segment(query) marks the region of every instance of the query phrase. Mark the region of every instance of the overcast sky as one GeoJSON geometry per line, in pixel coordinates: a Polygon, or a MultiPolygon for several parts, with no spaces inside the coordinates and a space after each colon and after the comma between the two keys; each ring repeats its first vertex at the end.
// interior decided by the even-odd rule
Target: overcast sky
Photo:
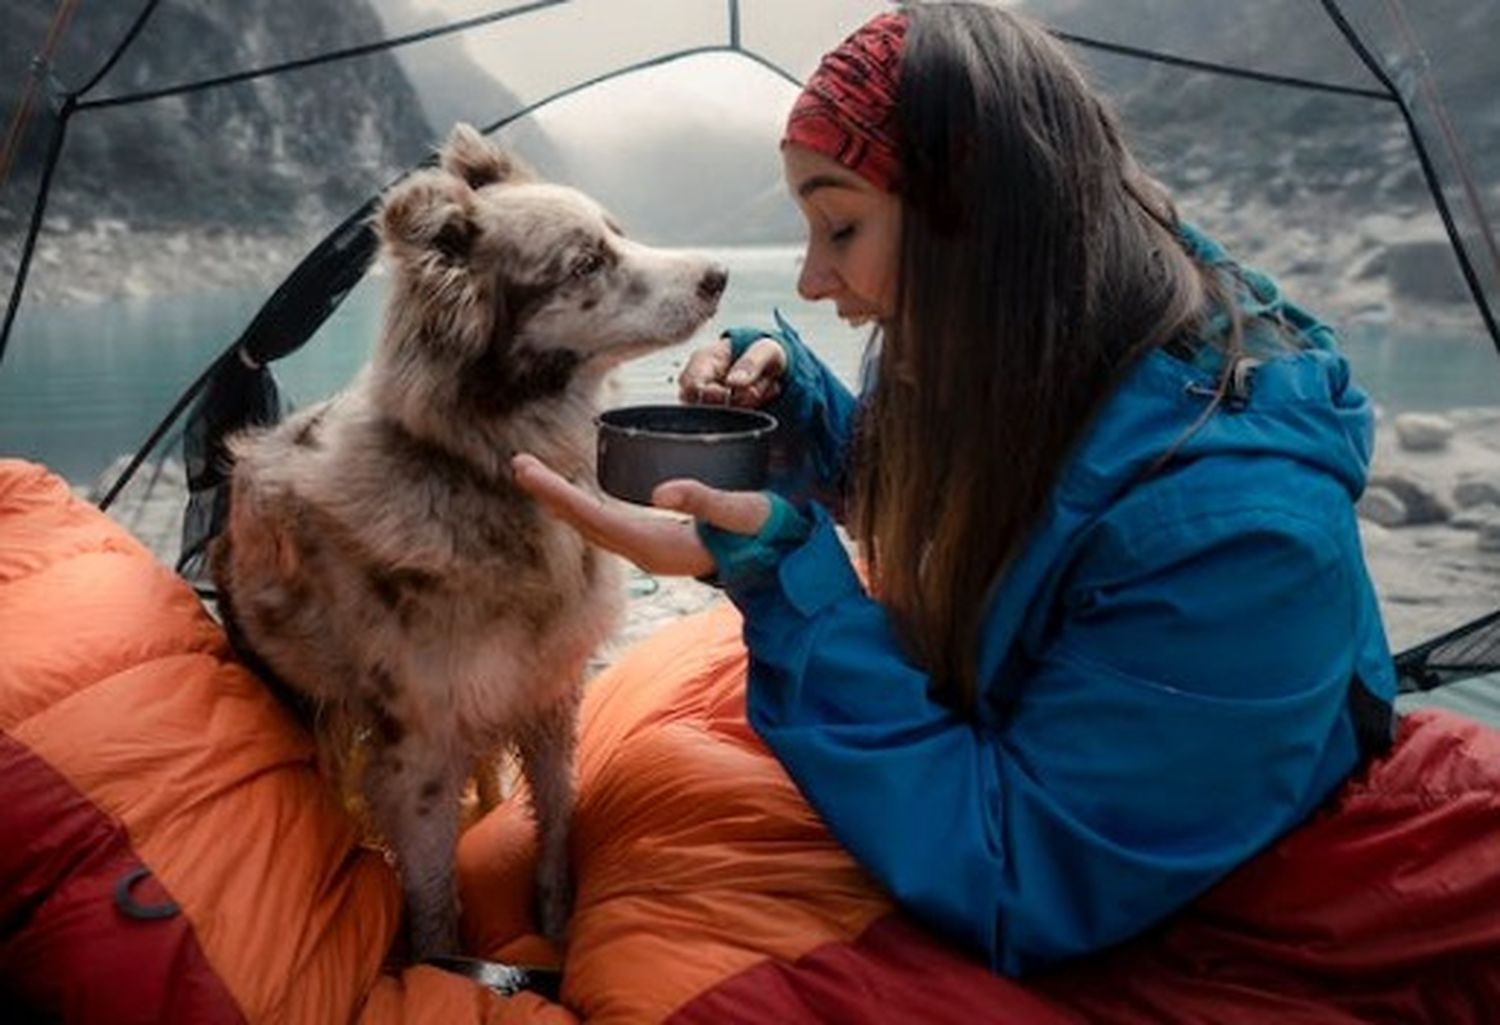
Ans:
{"type": "MultiPolygon", "coordinates": [[[[479,64],[498,76],[528,103],[612,69],[695,47],[729,42],[728,4],[722,0],[573,0],[558,7],[532,12],[463,35],[466,48],[479,64]]],[[[536,113],[537,120],[564,145],[585,140],[605,149],[662,117],[705,123],[765,137],[778,133],[796,90],[776,74],[743,57],[725,55],[689,58],[623,77],[602,88],[586,89],[536,113]]],[[[801,79],[814,68],[819,57],[871,14],[890,6],[887,0],[741,0],[741,43],[801,79]]],[[[458,20],[497,9],[497,0],[422,0],[412,5],[427,15],[458,20]]]]}

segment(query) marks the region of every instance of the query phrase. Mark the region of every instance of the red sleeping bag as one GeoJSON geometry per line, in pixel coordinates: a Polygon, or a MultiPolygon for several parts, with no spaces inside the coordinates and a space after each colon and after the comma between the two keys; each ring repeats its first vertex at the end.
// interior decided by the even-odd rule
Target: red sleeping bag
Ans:
{"type": "MultiPolygon", "coordinates": [[[[1396,747],[1305,824],[1153,933],[1049,976],[1015,981],[994,975],[908,920],[834,841],[744,720],[745,657],[737,615],[726,604],[673,624],[629,651],[591,683],[582,714],[573,854],[578,890],[559,1004],[530,993],[507,1000],[428,967],[393,973],[382,963],[398,926],[399,892],[383,858],[365,848],[316,774],[308,738],[231,655],[190,590],[116,526],[34,465],[0,461],[0,860],[0,1000],[0,1018],[100,1022],[799,1022],[1216,1023],[1500,1023],[1500,734],[1449,713],[1419,712],[1403,718],[1396,747]]],[[[467,945],[480,957],[532,962],[553,957],[528,920],[532,829],[522,795],[468,830],[458,852],[467,945]]]]}

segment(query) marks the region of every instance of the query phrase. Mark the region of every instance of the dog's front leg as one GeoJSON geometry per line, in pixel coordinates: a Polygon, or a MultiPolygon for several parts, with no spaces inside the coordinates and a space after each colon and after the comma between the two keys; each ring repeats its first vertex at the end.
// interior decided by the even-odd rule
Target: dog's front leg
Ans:
{"type": "Polygon", "coordinates": [[[454,877],[454,858],[458,828],[460,789],[468,767],[452,756],[452,739],[413,729],[392,706],[380,706],[376,713],[372,756],[364,777],[366,797],[377,826],[396,857],[406,902],[410,959],[414,962],[459,951],[457,899],[454,877]]]}
{"type": "Polygon", "coordinates": [[[546,938],[560,944],[566,933],[572,898],[568,857],[568,831],[573,802],[572,770],[579,688],[575,686],[567,696],[532,722],[519,738],[518,747],[530,792],[533,812],[538,828],[538,851],[536,904],[539,927],[546,938]]]}

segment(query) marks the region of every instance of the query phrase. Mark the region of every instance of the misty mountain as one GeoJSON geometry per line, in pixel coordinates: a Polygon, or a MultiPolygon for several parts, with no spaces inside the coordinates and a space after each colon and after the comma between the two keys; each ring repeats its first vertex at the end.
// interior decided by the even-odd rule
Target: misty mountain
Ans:
{"type": "MultiPolygon", "coordinates": [[[[1299,195],[1319,202],[1396,209],[1430,204],[1407,132],[1394,105],[1200,73],[1079,48],[1079,54],[1121,110],[1130,134],[1158,173],[1177,190],[1212,182],[1238,202],[1254,198],[1283,203],[1299,195]]],[[[1185,18],[1180,0],[1024,0],[1021,9],[1060,30],[1194,58],[1346,86],[1380,88],[1320,4],[1299,0],[1262,0],[1253,4],[1200,4],[1185,18]]],[[[1341,5],[1367,45],[1390,65],[1419,108],[1419,124],[1435,153],[1445,147],[1436,107],[1417,76],[1426,66],[1477,176],[1492,187],[1500,183],[1500,100],[1492,48],[1474,42],[1500,34],[1500,0],[1431,0],[1405,5],[1407,23],[1396,20],[1397,5],[1350,0],[1341,5]]]]}
{"type": "MultiPolygon", "coordinates": [[[[71,119],[48,216],[73,225],[108,219],[136,228],[171,229],[205,226],[273,231],[339,220],[431,146],[434,132],[405,74],[388,53],[369,56],[121,107],[80,112],[71,119]]],[[[98,91],[107,96],[168,87],[379,39],[382,28],[367,0],[269,0],[251,5],[192,1],[161,5],[98,91]]],[[[134,17],[137,5],[93,5],[96,9],[67,26],[67,46],[78,56],[67,81],[71,87],[108,56],[134,17]]],[[[7,31],[0,39],[4,68],[24,68],[46,32],[54,4],[24,0],[7,6],[7,31]]],[[[41,159],[49,119],[41,115],[31,127],[16,178],[25,183],[41,159]]],[[[0,202],[11,226],[30,209],[30,188],[6,187],[0,202]]],[[[1,99],[8,114],[22,82],[7,74],[1,99]]]]}
{"type": "MultiPolygon", "coordinates": [[[[1263,235],[1275,224],[1297,224],[1323,237],[1363,218],[1432,218],[1433,207],[1406,129],[1394,105],[1206,74],[1070,46],[1120,110],[1137,153],[1196,214],[1212,222],[1225,210],[1243,223],[1236,227],[1217,224],[1232,235],[1263,235]]],[[[782,189],[774,138],[748,137],[740,126],[681,117],[641,125],[640,136],[599,154],[575,154],[570,172],[578,184],[607,198],[622,217],[674,242],[798,241],[801,221],[782,189]]],[[[1289,76],[1368,88],[1378,85],[1319,4],[1305,0],[1263,0],[1254,4],[1187,4],[1180,0],[1025,0],[1020,8],[1061,31],[1289,76]]],[[[1500,34],[1500,0],[1431,0],[1410,5],[1413,38],[1426,53],[1447,115],[1492,207],[1500,206],[1500,99],[1491,49],[1474,42],[1500,34]]],[[[1435,109],[1412,75],[1421,65],[1384,3],[1349,0],[1344,5],[1371,46],[1391,63],[1418,103],[1420,123],[1445,172],[1443,133],[1435,109]]]]}
{"type": "MultiPolygon", "coordinates": [[[[152,231],[235,231],[306,239],[314,227],[330,225],[427,153],[457,119],[487,126],[518,109],[516,96],[453,36],[354,59],[142,104],[82,113],[73,119],[49,209],[48,231],[80,231],[101,220],[152,231]]],[[[1256,239],[1293,224],[1311,233],[1302,250],[1313,250],[1360,217],[1431,218],[1432,207],[1400,117],[1392,105],[1229,79],[1075,48],[1123,114],[1130,137],[1150,168],[1209,222],[1232,240],[1256,239]]],[[[598,195],[636,236],[666,243],[796,242],[803,226],[783,187],[773,128],[748,130],[743,119],[718,116],[720,97],[687,94],[670,111],[634,113],[607,138],[554,138],[530,117],[505,130],[503,140],[546,175],[598,195]]],[[[363,43],[433,25],[433,7],[410,0],[266,0],[253,5],[178,0],[162,6],[98,92],[106,96],[171,85],[363,43]]],[[[1173,53],[1314,79],[1367,86],[1373,82],[1316,3],[1307,0],[1262,0],[1253,4],[1187,4],[1180,0],[1024,0],[1020,8],[1058,29],[1173,53]]],[[[1452,124],[1477,174],[1476,188],[1493,211],[1500,201],[1500,98],[1489,40],[1500,32],[1500,0],[1428,0],[1405,5],[1452,124]]],[[[138,5],[84,4],[69,27],[54,72],[71,86],[87,79],[139,10],[138,5]]],[[[1424,126],[1446,172],[1441,126],[1416,74],[1424,67],[1382,1],[1346,0],[1344,5],[1419,101],[1424,126]]],[[[48,0],[9,0],[0,46],[0,114],[9,116],[23,80],[19,74],[44,39],[55,5],[48,0]]],[[[44,110],[35,120],[11,182],[0,193],[0,240],[15,239],[24,223],[49,120],[44,110]]],[[[1369,256],[1372,243],[1357,239],[1339,260],[1369,256]]]]}

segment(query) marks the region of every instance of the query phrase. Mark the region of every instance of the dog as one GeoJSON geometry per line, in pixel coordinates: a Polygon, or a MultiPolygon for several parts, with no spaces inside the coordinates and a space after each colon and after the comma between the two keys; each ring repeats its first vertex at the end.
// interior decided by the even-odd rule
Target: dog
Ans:
{"type": "Polygon", "coordinates": [[[458,951],[458,913],[453,868],[461,794],[474,764],[509,746],[519,757],[538,827],[537,914],[542,933],[560,942],[570,910],[567,837],[576,710],[588,658],[616,627],[624,602],[619,562],[543,512],[513,481],[509,463],[516,452],[531,452],[572,481],[594,489],[595,418],[608,372],[623,362],[688,338],[716,311],[728,271],[706,258],[629,240],[598,203],[576,190],[543,181],[467,125],[457,125],[441,149],[439,166],[414,172],[384,195],[374,222],[392,281],[383,328],[369,362],[345,391],[270,428],[251,429],[231,439],[230,512],[210,561],[231,635],[313,708],[324,764],[343,765],[353,736],[361,737],[361,791],[374,825],[397,862],[407,907],[407,942],[413,961],[458,951]]]}

